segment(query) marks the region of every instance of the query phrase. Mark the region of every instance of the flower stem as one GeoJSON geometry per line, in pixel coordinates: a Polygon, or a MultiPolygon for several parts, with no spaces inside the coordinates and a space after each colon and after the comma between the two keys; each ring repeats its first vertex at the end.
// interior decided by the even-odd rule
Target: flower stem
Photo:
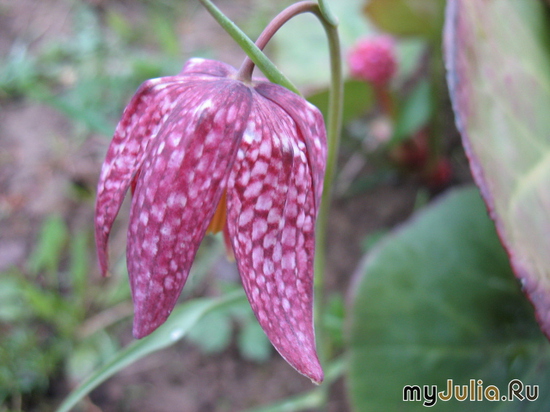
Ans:
{"type": "Polygon", "coordinates": [[[242,49],[259,68],[263,73],[271,82],[276,83],[298,94],[298,90],[289,79],[280,72],[277,68],[243,31],[217,8],[210,0],[199,0],[207,10],[222,27],[239,45],[242,49]]]}
{"type": "Polygon", "coordinates": [[[375,97],[376,95],[376,101],[378,101],[382,110],[384,114],[394,122],[396,121],[395,117],[396,113],[394,101],[390,91],[386,85],[379,86],[378,84],[373,86],[375,97]]]}
{"type": "MultiPolygon", "coordinates": [[[[262,51],[275,33],[290,19],[300,14],[308,12],[315,13],[318,11],[318,4],[313,1],[301,1],[286,8],[275,17],[262,32],[254,44],[262,51]]],[[[237,78],[243,81],[251,81],[251,80],[255,62],[248,54],[241,66],[237,75],[237,78]]],[[[295,93],[299,94],[296,90],[295,93]]]]}
{"type": "Polygon", "coordinates": [[[330,10],[326,4],[325,0],[318,0],[319,8],[321,13],[323,17],[324,23],[336,28],[337,27],[339,23],[338,19],[330,10]]]}
{"type": "MultiPolygon", "coordinates": [[[[316,327],[318,339],[320,344],[318,349],[321,363],[331,357],[331,351],[330,342],[324,330],[323,313],[325,307],[325,273],[327,226],[337,159],[339,148],[342,124],[343,92],[343,85],[340,40],[337,27],[324,17],[320,9],[317,15],[322,23],[328,39],[331,70],[330,92],[327,125],[327,144],[328,150],[323,195],[317,220],[316,237],[315,274],[314,284],[316,304],[316,327]]],[[[325,9],[326,14],[329,9],[325,9]]]]}

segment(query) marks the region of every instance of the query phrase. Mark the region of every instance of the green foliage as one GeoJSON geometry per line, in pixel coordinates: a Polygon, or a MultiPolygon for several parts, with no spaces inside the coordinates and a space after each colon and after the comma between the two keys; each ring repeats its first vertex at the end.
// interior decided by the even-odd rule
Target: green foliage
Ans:
{"type": "MultiPolygon", "coordinates": [[[[343,108],[343,122],[346,123],[362,115],[371,109],[374,104],[374,99],[373,92],[370,86],[363,82],[354,80],[349,80],[344,83],[344,95],[346,96],[343,108]]],[[[323,89],[307,96],[307,100],[318,108],[327,119],[328,114],[329,98],[329,89],[323,89]]]]}
{"type": "Polygon", "coordinates": [[[42,225],[41,231],[39,235],[37,244],[33,252],[30,256],[28,262],[28,268],[29,272],[35,275],[42,271],[47,272],[50,276],[54,276],[59,266],[59,261],[61,257],[61,253],[67,242],[68,238],[68,232],[65,224],[59,216],[49,216],[42,225]]]}
{"type": "Polygon", "coordinates": [[[445,1],[441,0],[368,0],[364,9],[367,16],[380,30],[398,35],[408,35],[421,36],[438,41],[441,36],[441,30],[443,26],[443,13],[445,5],[445,1]]]}
{"type": "MultiPolygon", "coordinates": [[[[518,378],[526,384],[538,384],[542,389],[550,383],[550,346],[538,327],[531,306],[521,292],[509,265],[506,253],[503,249],[477,189],[466,188],[454,191],[423,210],[415,219],[384,239],[367,257],[357,276],[351,311],[349,338],[350,363],[348,377],[350,395],[354,409],[360,411],[399,411],[404,409],[402,394],[404,385],[437,385],[440,391],[445,390],[447,379],[453,379],[455,384],[468,384],[470,379],[481,379],[486,386],[494,385],[504,393],[510,380],[518,378]]],[[[538,400],[527,404],[520,402],[469,402],[467,410],[496,411],[537,410],[550,399],[543,389],[538,400]]],[[[447,402],[439,401],[438,410],[464,411],[464,403],[452,400],[447,402]]],[[[409,402],[406,410],[425,410],[423,402],[409,402]]]]}
{"type": "Polygon", "coordinates": [[[203,320],[208,315],[214,312],[219,308],[229,307],[240,303],[245,297],[243,291],[227,295],[219,299],[211,298],[194,299],[176,307],[166,322],[150,335],[132,343],[122,350],[117,352],[111,359],[100,368],[95,370],[84,382],[69,395],[59,408],[57,412],[67,412],[93,389],[117,372],[147,355],[171,345],[187,335],[190,329],[203,320]]]}
{"type": "Polygon", "coordinates": [[[340,352],[344,347],[344,325],[346,314],[344,298],[340,293],[333,292],[328,298],[325,310],[323,312],[323,326],[334,352],[340,352]]]}
{"type": "Polygon", "coordinates": [[[412,136],[429,123],[433,112],[432,92],[430,82],[426,79],[421,79],[405,99],[401,102],[401,106],[395,124],[395,129],[392,137],[391,144],[395,144],[404,141],[412,136]]]}
{"type": "MultiPolygon", "coordinates": [[[[249,305],[248,301],[242,301],[241,304],[237,304],[230,306],[224,306],[210,312],[201,322],[196,324],[189,330],[187,338],[196,344],[206,353],[218,353],[226,349],[232,341],[234,326],[236,326],[236,343],[241,356],[246,359],[258,362],[266,362],[272,353],[272,346],[265,334],[259,325],[249,305]]],[[[240,289],[241,285],[234,285],[238,287],[232,287],[225,285],[226,293],[240,289]]]]}
{"type": "Polygon", "coordinates": [[[96,10],[82,2],[77,2],[74,7],[73,20],[75,36],[46,45],[39,53],[30,55],[26,43],[18,42],[0,65],[0,98],[24,96],[49,104],[63,113],[81,127],[108,136],[112,135],[118,116],[131,95],[145,79],[179,71],[182,63],[176,53],[179,48],[175,34],[173,21],[162,19],[158,14],[152,13],[148,24],[157,37],[161,51],[148,54],[132,46],[132,41],[139,36],[140,30],[136,27],[131,27],[122,15],[111,13],[107,19],[111,29],[120,36],[112,36],[103,26],[96,10]]]}
{"type": "Polygon", "coordinates": [[[51,216],[45,219],[39,232],[34,250],[29,258],[27,274],[15,269],[8,272],[0,273],[0,370],[0,403],[33,392],[42,392],[46,390],[53,376],[62,373],[62,362],[75,343],[75,332],[84,315],[83,299],[87,281],[87,272],[84,268],[88,248],[87,237],[82,233],[76,235],[72,248],[72,257],[66,253],[67,244],[70,234],[65,222],[58,216],[51,216]],[[70,261],[69,265],[72,269],[68,276],[74,275],[76,287],[65,294],[61,290],[63,279],[62,261],[68,257],[70,261]]]}
{"type": "Polygon", "coordinates": [[[0,404],[7,403],[10,398],[33,392],[42,392],[46,390],[52,377],[59,373],[59,364],[70,344],[66,339],[51,339],[47,328],[29,319],[18,324],[17,328],[10,328],[2,327],[3,332],[0,338],[0,404]]]}
{"type": "Polygon", "coordinates": [[[518,2],[511,0],[504,0],[499,2],[464,3],[454,1],[450,3],[447,31],[448,44],[446,58],[449,69],[448,80],[458,123],[474,176],[497,223],[503,241],[510,253],[512,264],[523,283],[526,293],[532,295],[536,310],[546,333],[550,332],[547,314],[550,309],[550,256],[548,246],[550,231],[548,183],[550,179],[550,75],[550,14],[542,2],[518,2]],[[495,16],[487,22],[486,15],[495,16]]]}
{"type": "Polygon", "coordinates": [[[198,344],[205,353],[215,353],[223,351],[229,344],[231,339],[231,320],[227,313],[218,311],[214,311],[205,316],[201,322],[196,324],[189,332],[188,338],[198,344]]]}
{"type": "Polygon", "coordinates": [[[238,337],[238,346],[242,356],[246,359],[257,362],[264,362],[268,360],[272,353],[272,346],[258,322],[249,317],[249,320],[242,325],[238,337]]]}
{"type": "Polygon", "coordinates": [[[103,329],[79,341],[72,349],[69,355],[65,360],[66,366],[65,371],[70,382],[81,382],[95,370],[113,357],[120,349],[119,345],[115,338],[103,329]]]}

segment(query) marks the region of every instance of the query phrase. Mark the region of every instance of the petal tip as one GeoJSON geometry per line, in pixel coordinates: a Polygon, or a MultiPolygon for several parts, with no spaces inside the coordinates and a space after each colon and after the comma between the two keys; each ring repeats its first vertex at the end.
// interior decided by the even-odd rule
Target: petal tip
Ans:
{"type": "Polygon", "coordinates": [[[324,373],[320,365],[318,363],[313,370],[305,376],[306,376],[311,380],[313,384],[318,385],[322,384],[324,380],[324,373]]]}
{"type": "Polygon", "coordinates": [[[156,328],[157,326],[152,325],[149,323],[143,321],[136,316],[134,319],[133,326],[132,334],[135,339],[140,339],[145,337],[152,333],[156,328]]]}
{"type": "Polygon", "coordinates": [[[102,277],[110,277],[110,273],[108,267],[109,266],[108,261],[108,257],[105,249],[100,245],[98,245],[97,248],[97,255],[98,259],[99,267],[102,277]]]}
{"type": "Polygon", "coordinates": [[[298,362],[301,364],[297,364],[293,362],[289,362],[298,372],[311,380],[315,385],[319,385],[323,382],[324,378],[324,373],[322,367],[314,349],[314,353],[308,355],[304,354],[302,358],[298,362]]]}
{"type": "Polygon", "coordinates": [[[133,323],[132,334],[135,339],[140,339],[146,337],[152,333],[160,326],[166,321],[166,317],[162,317],[154,316],[151,308],[143,308],[138,302],[134,301],[134,316],[133,323]]]}

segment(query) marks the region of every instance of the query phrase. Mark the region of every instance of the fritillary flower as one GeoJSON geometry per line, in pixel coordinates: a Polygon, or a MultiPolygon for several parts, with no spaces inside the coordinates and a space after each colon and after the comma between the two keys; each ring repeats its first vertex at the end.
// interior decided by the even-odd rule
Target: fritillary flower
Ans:
{"type": "Polygon", "coordinates": [[[315,243],[315,223],[322,192],[326,155],[325,121],[319,111],[299,96],[278,85],[262,80],[244,82],[236,78],[236,69],[221,62],[192,58],[177,76],[148,80],[139,89],[125,110],[108,150],[99,181],[96,208],[96,241],[101,269],[105,275],[108,269],[107,242],[111,228],[128,188],[133,190],[127,241],[127,263],[135,312],[133,332],[136,339],[148,335],[166,320],[173,309],[187,278],[198,248],[207,231],[223,230],[227,245],[234,255],[246,294],[260,324],[276,349],[293,367],[316,382],[322,382],[323,373],[316,354],[313,324],[313,266],[315,243]]]}

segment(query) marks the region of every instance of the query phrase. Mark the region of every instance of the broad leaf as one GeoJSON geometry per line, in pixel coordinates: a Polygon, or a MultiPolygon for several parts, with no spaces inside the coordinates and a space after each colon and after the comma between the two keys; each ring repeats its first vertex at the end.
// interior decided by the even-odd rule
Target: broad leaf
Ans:
{"type": "Polygon", "coordinates": [[[369,0],[364,8],[365,13],[376,25],[380,30],[392,33],[398,35],[425,35],[429,37],[439,39],[443,20],[445,2],[442,0],[369,0]]]}
{"type": "Polygon", "coordinates": [[[499,234],[509,254],[515,272],[535,306],[538,318],[545,333],[550,335],[550,48],[550,14],[542,1],[493,0],[479,1],[463,1],[451,0],[448,5],[445,33],[446,63],[448,70],[448,81],[457,121],[475,180],[496,223],[499,234]]]}
{"type": "Polygon", "coordinates": [[[455,411],[527,411],[544,410],[550,399],[550,346],[536,324],[531,305],[522,294],[483,202],[476,188],[467,188],[455,191],[428,207],[409,223],[380,242],[369,254],[354,283],[349,334],[349,356],[348,387],[354,410],[363,412],[378,411],[426,411],[422,401],[403,402],[403,390],[406,385],[437,386],[437,391],[446,391],[447,379],[453,379],[453,385],[470,385],[471,379],[483,381],[483,388],[493,385],[500,390],[499,398],[507,395],[509,381],[520,378],[524,384],[539,385],[539,397],[537,401],[491,402],[487,401],[465,402],[437,399],[436,410],[455,411]]]}

